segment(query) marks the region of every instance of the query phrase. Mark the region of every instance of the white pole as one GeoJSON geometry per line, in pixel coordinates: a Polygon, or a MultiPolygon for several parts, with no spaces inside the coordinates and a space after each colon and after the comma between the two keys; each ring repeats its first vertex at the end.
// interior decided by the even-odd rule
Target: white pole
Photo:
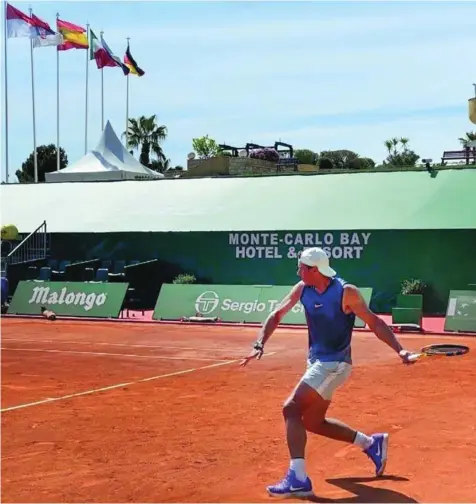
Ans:
{"type": "MultiPolygon", "coordinates": [[[[101,68],[101,132],[104,131],[104,83],[103,72],[103,68],[101,68]]],[[[104,32],[102,31],[101,31],[100,34],[101,40],[104,32]]]]}
{"type": "MultiPolygon", "coordinates": [[[[125,128],[126,136],[126,149],[128,149],[128,130],[129,110],[129,78],[130,72],[126,77],[127,82],[126,85],[126,130],[125,128]]],[[[129,42],[130,38],[128,36],[127,38],[127,47],[129,47],[129,42]]]]}
{"type": "MultiPolygon", "coordinates": [[[[61,170],[60,169],[60,96],[59,75],[59,51],[57,46],[57,171],[61,170]]],[[[59,19],[59,13],[57,13],[56,18],[59,19]]]]}
{"type": "MultiPolygon", "coordinates": [[[[85,106],[85,147],[84,151],[86,155],[87,154],[88,146],[88,79],[89,57],[89,50],[90,49],[86,50],[86,83],[85,106]]],[[[88,46],[90,42],[89,40],[90,38],[89,31],[89,22],[86,26],[87,28],[88,46]]]]}
{"type": "MultiPolygon", "coordinates": [[[[34,77],[34,71],[33,48],[33,41],[30,37],[30,45],[31,67],[31,72],[32,94],[32,108],[33,130],[33,142],[34,164],[34,182],[38,184],[38,164],[37,160],[36,137],[36,125],[35,102],[34,77]]],[[[29,11],[30,19],[32,15],[32,9],[30,6],[29,11]]]]}
{"type": "Polygon", "coordinates": [[[8,4],[5,1],[4,22],[4,34],[5,38],[4,45],[4,56],[5,68],[4,72],[5,80],[4,87],[5,85],[5,156],[6,178],[6,183],[10,182],[9,181],[9,159],[8,148],[9,144],[8,139],[8,88],[7,67],[8,69],[7,60],[7,8],[8,4]]]}

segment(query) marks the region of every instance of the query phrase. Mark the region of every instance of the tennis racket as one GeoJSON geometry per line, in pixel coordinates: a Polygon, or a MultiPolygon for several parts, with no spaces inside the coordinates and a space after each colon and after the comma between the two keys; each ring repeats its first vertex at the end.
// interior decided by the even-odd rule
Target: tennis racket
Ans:
{"type": "Polygon", "coordinates": [[[469,347],[464,345],[450,344],[432,344],[434,345],[429,345],[422,348],[420,353],[415,353],[409,356],[408,359],[410,361],[415,361],[420,359],[429,357],[433,358],[438,357],[445,357],[461,355],[465,354],[469,352],[469,347]]]}

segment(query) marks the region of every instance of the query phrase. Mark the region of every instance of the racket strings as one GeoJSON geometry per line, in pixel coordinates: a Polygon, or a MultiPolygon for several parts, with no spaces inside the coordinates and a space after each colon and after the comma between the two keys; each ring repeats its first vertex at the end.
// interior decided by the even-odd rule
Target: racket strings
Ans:
{"type": "Polygon", "coordinates": [[[430,345],[422,349],[424,353],[432,355],[459,355],[467,353],[470,349],[468,347],[463,345],[447,344],[437,344],[435,345],[430,345]]]}

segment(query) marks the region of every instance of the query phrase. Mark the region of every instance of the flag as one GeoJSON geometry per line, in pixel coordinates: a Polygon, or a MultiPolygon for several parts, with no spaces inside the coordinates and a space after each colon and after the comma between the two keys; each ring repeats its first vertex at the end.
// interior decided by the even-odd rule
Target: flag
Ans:
{"type": "Polygon", "coordinates": [[[124,58],[124,63],[129,69],[132,74],[140,76],[143,76],[145,72],[139,67],[134,59],[131,54],[129,44],[128,44],[126,52],[124,58]]]}
{"type": "Polygon", "coordinates": [[[120,67],[126,76],[130,72],[129,68],[124,64],[121,61],[117,56],[115,56],[107,45],[102,36],[99,41],[96,36],[92,30],[90,30],[91,43],[90,48],[90,60],[95,59],[98,69],[105,67],[120,67]]]}
{"type": "Polygon", "coordinates": [[[89,46],[88,37],[86,33],[86,29],[68,22],[57,19],[57,29],[63,37],[65,43],[58,45],[57,49],[61,51],[73,49],[88,49],[89,46]]]}
{"type": "Polygon", "coordinates": [[[33,47],[37,47],[56,46],[63,44],[64,40],[62,35],[53,31],[47,23],[43,21],[33,14],[32,15],[32,19],[35,23],[33,41],[33,47]]]}
{"type": "Polygon", "coordinates": [[[34,23],[33,19],[19,10],[7,3],[6,19],[7,23],[7,38],[25,37],[30,38],[35,35],[34,28],[34,23]]]}

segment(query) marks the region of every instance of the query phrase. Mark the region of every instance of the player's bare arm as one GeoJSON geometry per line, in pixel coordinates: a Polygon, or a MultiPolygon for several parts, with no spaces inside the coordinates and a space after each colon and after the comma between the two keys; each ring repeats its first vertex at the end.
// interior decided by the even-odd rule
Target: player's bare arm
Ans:
{"type": "Polygon", "coordinates": [[[351,312],[364,321],[380,340],[384,342],[389,346],[406,362],[408,356],[412,353],[406,351],[402,346],[389,326],[383,320],[370,310],[357,287],[353,285],[346,285],[344,290],[343,307],[346,312],[351,312]]]}
{"type": "Polygon", "coordinates": [[[283,318],[296,304],[300,299],[301,293],[304,286],[304,282],[298,282],[285,297],[277,307],[270,314],[265,321],[260,331],[258,339],[255,343],[252,352],[240,363],[243,367],[251,360],[255,358],[260,359],[263,353],[264,347],[265,344],[276,329],[283,318]]]}

